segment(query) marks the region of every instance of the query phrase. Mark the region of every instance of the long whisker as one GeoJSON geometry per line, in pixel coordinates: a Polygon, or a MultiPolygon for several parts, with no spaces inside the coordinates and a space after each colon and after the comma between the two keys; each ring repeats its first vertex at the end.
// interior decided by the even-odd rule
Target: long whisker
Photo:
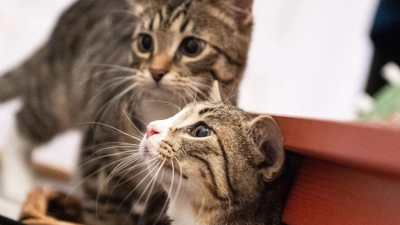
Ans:
{"type": "MultiPolygon", "coordinates": [[[[128,182],[143,173],[148,172],[148,169],[146,168],[143,169],[139,172],[138,172],[133,176],[126,180],[122,182],[121,181],[129,172],[133,170],[133,168],[127,168],[124,175],[121,177],[113,187],[110,193],[110,197],[117,187],[122,185],[127,182],[128,182]]],[[[148,163],[148,167],[151,167],[157,164],[157,159],[155,158],[150,160],[151,162],[149,165],[148,163]]],[[[128,194],[128,195],[122,202],[121,204],[116,211],[118,211],[122,205],[133,192],[133,191],[128,194]]],[[[111,180],[110,175],[106,182],[107,183],[111,180]]],[[[109,199],[109,197],[106,202],[106,204],[108,203],[109,199]]],[[[158,161],[158,166],[160,164],[158,161]]],[[[144,179],[142,180],[146,179],[147,175],[144,179]]],[[[136,167],[138,167],[137,165],[136,167]]],[[[121,172],[123,172],[122,170],[121,172]]]]}
{"type": "MultiPolygon", "coordinates": [[[[88,105],[93,105],[96,101],[103,101],[104,94],[106,91],[111,92],[119,91],[120,89],[124,90],[125,88],[120,87],[122,86],[133,83],[133,88],[135,88],[135,82],[132,81],[136,80],[134,76],[116,76],[114,72],[113,75],[115,77],[103,83],[100,87],[100,91],[99,91],[89,100],[88,105]]],[[[101,112],[104,106],[102,106],[96,116],[101,112]]],[[[118,94],[114,94],[110,93],[112,96],[116,96],[118,94]]],[[[113,100],[111,99],[103,105],[107,105],[109,101],[113,100]]]]}
{"type": "MultiPolygon", "coordinates": [[[[144,206],[145,205],[147,207],[150,197],[154,189],[155,183],[156,185],[156,180],[159,174],[159,173],[163,166],[166,160],[165,158],[162,163],[159,167],[159,168],[156,173],[153,177],[149,183],[149,185],[146,186],[145,190],[139,198],[139,202],[143,195],[147,190],[149,186],[151,184],[150,190],[151,191],[147,192],[147,195],[144,206]]],[[[138,223],[140,224],[142,218],[141,216],[138,223]]],[[[158,222],[158,219],[157,220],[158,222]]]]}
{"type": "Polygon", "coordinates": [[[81,123],[84,124],[90,124],[101,125],[112,129],[113,130],[125,135],[135,140],[140,141],[142,140],[125,132],[110,125],[98,122],[87,122],[85,123],[81,123]]]}
{"type": "Polygon", "coordinates": [[[112,68],[116,68],[124,70],[133,70],[137,71],[137,70],[132,68],[118,65],[113,64],[109,64],[101,63],[103,64],[97,63],[91,63],[90,65],[98,67],[105,67],[112,68]]]}
{"type": "Polygon", "coordinates": [[[106,113],[111,107],[111,106],[115,105],[115,102],[120,100],[124,95],[132,91],[135,87],[134,85],[133,85],[123,90],[118,94],[114,96],[114,97],[107,101],[107,103],[102,106],[99,111],[100,112],[102,112],[102,116],[100,117],[100,121],[103,119],[101,119],[106,113]]]}
{"type": "Polygon", "coordinates": [[[176,201],[176,199],[178,196],[181,188],[183,176],[182,170],[182,166],[178,159],[174,156],[173,160],[174,158],[177,162],[179,166],[180,170],[179,172],[180,174],[179,182],[177,191],[176,191],[177,193],[175,197],[174,201],[176,201]]]}
{"type": "Polygon", "coordinates": [[[126,112],[123,108],[121,105],[121,107],[123,112],[126,117],[130,123],[135,129],[137,131],[143,136],[145,135],[137,128],[137,127],[131,120],[129,116],[128,116],[126,112]]]}
{"type": "Polygon", "coordinates": [[[178,105],[171,102],[164,101],[162,100],[144,100],[141,102],[158,102],[166,104],[171,106],[175,108],[176,109],[178,110],[176,111],[180,111],[182,108],[178,106],[178,105]]]}
{"type": "MultiPolygon", "coordinates": [[[[149,173],[141,180],[143,181],[140,181],[132,191],[128,193],[128,194],[124,199],[120,205],[117,209],[117,211],[121,208],[123,203],[127,200],[130,195],[136,191],[139,187],[151,174],[157,167],[158,166],[161,164],[163,164],[163,162],[159,162],[156,167],[155,167],[149,171],[149,173]]],[[[140,201],[140,197],[139,200],[137,201],[140,201]]]]}
{"type": "MultiPolygon", "coordinates": [[[[133,155],[130,157],[126,158],[118,165],[113,170],[110,174],[109,177],[110,179],[117,174],[120,173],[126,172],[125,174],[136,169],[145,165],[146,163],[147,162],[136,163],[136,164],[132,166],[128,166],[133,162],[141,160],[141,157],[137,155],[133,155]]],[[[152,162],[156,161],[156,158],[148,161],[149,164],[151,161],[150,167],[152,164],[152,162]]],[[[135,177],[139,174],[135,174],[133,177],[129,178],[131,179],[134,177],[135,177]]]]}
{"type": "MultiPolygon", "coordinates": [[[[129,155],[133,153],[133,152],[137,152],[137,149],[133,149],[132,151],[128,151],[118,152],[102,155],[91,159],[78,167],[78,169],[80,169],[94,161],[104,158],[110,157],[112,156],[125,155],[129,155]]],[[[121,148],[121,146],[112,146],[114,147],[110,147],[102,149],[103,150],[119,148],[121,148]]]]}
{"type": "MultiPolygon", "coordinates": [[[[171,197],[172,196],[172,192],[174,181],[175,172],[174,169],[173,159],[170,160],[171,164],[172,173],[171,182],[168,192],[168,197],[171,197]]],[[[167,206],[168,202],[169,201],[165,202],[160,213],[157,218],[156,221],[160,220],[161,217],[167,206]]],[[[173,199],[176,200],[176,198],[173,199]]]]}
{"type": "MultiPolygon", "coordinates": [[[[142,171],[137,173],[132,177],[122,182],[121,182],[124,177],[132,171],[138,168],[139,167],[143,166],[147,163],[140,163],[134,168],[127,168],[123,170],[122,170],[118,173],[124,173],[124,175],[120,178],[115,186],[116,187],[117,187],[127,182],[128,182],[139,175],[145,172],[146,172],[147,169],[143,170],[142,171]]],[[[150,167],[155,164],[155,163],[157,160],[156,158],[151,160],[148,163],[148,167],[150,167]]]]}
{"type": "MultiPolygon", "coordinates": [[[[98,213],[98,205],[99,199],[101,195],[101,190],[105,190],[103,191],[108,192],[107,190],[107,186],[111,179],[113,179],[109,177],[113,175],[109,174],[107,179],[100,185],[99,192],[97,193],[96,202],[96,213],[98,213]]],[[[111,196],[115,189],[118,185],[118,182],[117,185],[114,186],[109,194],[107,199],[106,204],[107,205],[109,201],[111,196]]],[[[142,173],[146,172],[146,169],[143,169],[142,171],[136,174],[132,177],[129,179],[132,179],[137,176],[141,174],[142,173]]],[[[116,211],[117,212],[125,201],[127,200],[125,198],[123,201],[116,211]]],[[[117,166],[117,167],[127,159],[117,160],[122,162],[117,166]]],[[[114,168],[113,173],[115,169],[116,168],[114,168]]],[[[116,173],[113,174],[115,175],[116,173]]]]}
{"type": "Polygon", "coordinates": [[[119,159],[121,160],[116,160],[110,163],[109,164],[102,167],[93,172],[88,175],[85,176],[79,183],[75,185],[69,193],[67,199],[72,195],[72,193],[76,191],[76,189],[84,183],[90,178],[94,175],[98,173],[102,170],[115,164],[119,163],[124,159],[119,159]]]}
{"type": "Polygon", "coordinates": [[[176,90],[173,88],[167,87],[165,88],[173,92],[181,98],[179,99],[183,99],[182,100],[186,106],[188,103],[185,97],[180,93],[178,93],[180,92],[176,90]]]}
{"type": "MultiPolygon", "coordinates": [[[[85,149],[87,150],[91,150],[89,149],[97,148],[103,145],[110,146],[108,145],[112,145],[113,146],[101,148],[97,150],[88,156],[87,158],[91,158],[95,156],[97,154],[102,154],[104,151],[112,149],[119,148],[125,149],[127,148],[131,150],[121,152],[120,151],[121,155],[126,154],[130,154],[138,151],[138,149],[140,145],[136,144],[132,144],[121,142],[107,142],[109,143],[104,143],[92,146],[88,148],[85,149]]],[[[78,169],[79,169],[87,163],[84,164],[78,167],[78,169]]],[[[105,156],[103,155],[99,156],[101,157],[105,156]]],[[[98,159],[95,159],[92,161],[96,160],[98,159]]]]}

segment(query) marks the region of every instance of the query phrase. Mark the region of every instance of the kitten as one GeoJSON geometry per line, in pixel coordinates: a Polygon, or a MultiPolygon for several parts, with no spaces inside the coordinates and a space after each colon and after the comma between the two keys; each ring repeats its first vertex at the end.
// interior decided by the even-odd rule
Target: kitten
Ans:
{"type": "Polygon", "coordinates": [[[216,103],[201,102],[190,104],[177,114],[169,119],[152,122],[147,127],[147,134],[142,140],[140,147],[140,152],[147,164],[149,172],[155,179],[160,182],[169,195],[169,206],[168,213],[173,225],[184,225],[188,224],[211,225],[228,224],[233,225],[281,224],[280,217],[289,186],[287,174],[281,176],[284,170],[285,158],[282,135],[279,127],[272,117],[266,115],[253,118],[235,106],[216,103]]]}
{"type": "MultiPolygon", "coordinates": [[[[136,173],[138,177],[129,179],[115,165],[128,154],[129,147],[139,142],[125,135],[139,136],[150,121],[167,118],[176,113],[176,108],[182,107],[193,100],[208,100],[213,80],[220,81],[222,100],[236,105],[238,87],[244,72],[252,29],[251,0],[85,0],[79,0],[63,13],[48,41],[31,57],[18,67],[0,77],[0,102],[18,96],[22,97],[23,105],[17,116],[17,129],[13,133],[12,141],[6,151],[23,157],[34,146],[48,141],[57,134],[83,123],[96,122],[79,126],[84,133],[80,162],[84,179],[83,185],[85,218],[88,224],[129,224],[133,223],[152,224],[152,213],[159,214],[154,207],[167,198],[159,185],[155,185],[149,206],[144,205],[142,194],[150,180],[142,174],[140,159],[132,159],[130,163],[137,168],[129,173],[136,173]],[[108,180],[108,188],[101,187],[108,180]],[[111,147],[106,143],[115,143],[111,147]],[[113,179],[107,179],[111,173],[113,179]]],[[[14,176],[12,161],[4,160],[4,173],[7,177],[5,193],[18,199],[25,196],[10,187],[20,184],[22,175],[14,176]]],[[[32,187],[28,184],[20,188],[28,190],[32,187]]],[[[28,173],[25,167],[25,178],[29,179],[28,173]]]]}

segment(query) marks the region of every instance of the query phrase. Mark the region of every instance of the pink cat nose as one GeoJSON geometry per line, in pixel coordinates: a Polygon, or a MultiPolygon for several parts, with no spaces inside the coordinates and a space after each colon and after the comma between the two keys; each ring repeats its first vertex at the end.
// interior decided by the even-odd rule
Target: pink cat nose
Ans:
{"type": "Polygon", "coordinates": [[[152,69],[151,67],[150,71],[151,75],[155,82],[159,82],[166,73],[168,73],[168,71],[164,69],[152,69]]]}
{"type": "Polygon", "coordinates": [[[159,134],[160,132],[154,124],[150,123],[147,127],[146,138],[148,138],[156,134],[159,134]]]}

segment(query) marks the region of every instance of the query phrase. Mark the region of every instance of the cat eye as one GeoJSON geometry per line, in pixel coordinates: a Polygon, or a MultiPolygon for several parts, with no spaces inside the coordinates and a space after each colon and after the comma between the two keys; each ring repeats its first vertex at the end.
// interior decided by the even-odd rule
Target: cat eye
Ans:
{"type": "Polygon", "coordinates": [[[206,137],[211,135],[212,134],[212,130],[208,127],[204,125],[198,125],[198,126],[191,130],[191,135],[194,137],[206,137]]]}
{"type": "Polygon", "coordinates": [[[184,39],[181,44],[180,49],[183,54],[190,57],[194,57],[198,55],[203,51],[205,46],[205,42],[204,41],[197,38],[192,37],[188,37],[184,39]]]}
{"type": "Polygon", "coordinates": [[[142,34],[138,39],[138,49],[142,52],[144,53],[149,52],[153,49],[153,40],[151,36],[147,34],[142,34]]]}

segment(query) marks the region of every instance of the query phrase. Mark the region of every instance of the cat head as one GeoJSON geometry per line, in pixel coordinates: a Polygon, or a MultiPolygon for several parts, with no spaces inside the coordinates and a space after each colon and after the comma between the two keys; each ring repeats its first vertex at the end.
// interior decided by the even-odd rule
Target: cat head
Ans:
{"type": "Polygon", "coordinates": [[[285,157],[283,145],[283,139],[279,127],[272,117],[268,116],[251,117],[241,110],[233,106],[219,103],[202,102],[190,104],[172,118],[153,122],[148,125],[147,134],[141,142],[140,151],[152,175],[163,184],[165,189],[179,190],[191,196],[205,196],[220,201],[250,201],[270,182],[277,178],[282,170],[285,157]]]}
{"type": "MultiPolygon", "coordinates": [[[[132,53],[132,67],[140,70],[136,77],[137,85],[144,91],[149,91],[153,94],[166,94],[158,90],[173,90],[174,93],[178,92],[182,96],[193,98],[207,99],[211,83],[215,79],[222,83],[222,91],[223,99],[236,94],[246,63],[252,28],[251,1],[225,0],[132,0],[134,10],[137,20],[131,45],[132,53]]],[[[232,103],[236,102],[236,96],[232,96],[232,103]]]]}

